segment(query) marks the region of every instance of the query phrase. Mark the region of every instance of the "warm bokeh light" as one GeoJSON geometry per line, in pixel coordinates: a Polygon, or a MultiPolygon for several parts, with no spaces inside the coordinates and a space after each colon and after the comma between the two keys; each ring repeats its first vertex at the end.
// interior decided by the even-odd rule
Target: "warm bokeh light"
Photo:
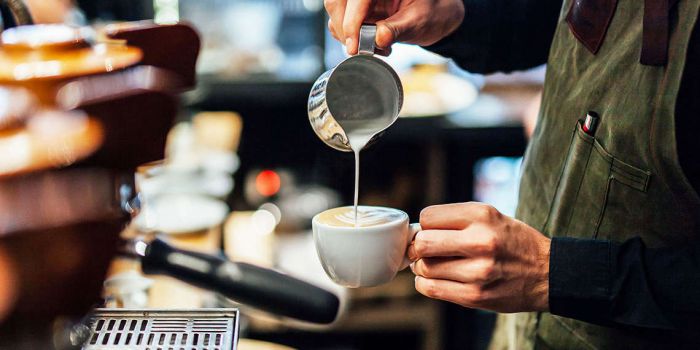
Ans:
{"type": "Polygon", "coordinates": [[[253,232],[258,234],[265,235],[273,233],[276,225],[276,221],[273,214],[266,210],[256,210],[251,217],[251,221],[253,228],[253,232]]]}
{"type": "Polygon", "coordinates": [[[269,170],[263,170],[256,176],[255,183],[256,190],[262,195],[268,197],[272,196],[278,193],[280,189],[281,185],[281,180],[279,175],[275,171],[269,170]]]}
{"type": "Polygon", "coordinates": [[[7,254],[2,246],[0,246],[0,321],[2,321],[11,310],[13,305],[16,300],[18,290],[16,289],[17,281],[14,267],[10,259],[9,254],[7,254]]]}

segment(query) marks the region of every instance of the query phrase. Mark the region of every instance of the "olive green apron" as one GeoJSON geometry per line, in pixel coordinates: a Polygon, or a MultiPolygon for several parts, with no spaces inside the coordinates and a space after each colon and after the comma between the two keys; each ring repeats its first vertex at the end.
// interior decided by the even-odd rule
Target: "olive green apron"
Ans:
{"type": "MultiPolygon", "coordinates": [[[[689,39],[697,18],[700,0],[681,0],[670,10],[666,65],[641,65],[644,0],[619,0],[602,42],[595,54],[574,36],[565,19],[573,1],[565,0],[549,57],[545,87],[538,125],[525,157],[517,217],[549,236],[563,236],[622,241],[639,235],[649,247],[682,245],[694,239],[700,216],[700,200],[680,168],[676,150],[675,127],[675,106],[685,62],[689,39]],[[594,136],[584,133],[579,122],[591,110],[600,114],[600,122],[594,136]]],[[[491,347],[495,349],[609,349],[682,348],[699,339],[662,336],[657,332],[603,327],[546,313],[523,313],[499,316],[491,347]]]]}

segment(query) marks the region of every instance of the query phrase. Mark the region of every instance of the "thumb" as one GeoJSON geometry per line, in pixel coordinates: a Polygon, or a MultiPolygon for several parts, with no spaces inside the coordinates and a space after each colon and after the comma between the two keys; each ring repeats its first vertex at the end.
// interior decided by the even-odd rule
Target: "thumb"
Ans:
{"type": "Polygon", "coordinates": [[[376,45],[382,49],[387,49],[394,43],[399,41],[411,43],[410,31],[417,22],[415,16],[410,9],[402,9],[386,19],[382,20],[376,22],[377,29],[376,40],[376,45]]]}

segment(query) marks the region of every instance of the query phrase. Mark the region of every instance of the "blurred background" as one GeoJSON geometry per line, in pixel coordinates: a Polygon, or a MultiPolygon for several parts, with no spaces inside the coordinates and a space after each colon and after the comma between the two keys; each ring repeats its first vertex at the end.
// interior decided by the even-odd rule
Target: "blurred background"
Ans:
{"type": "MultiPolygon", "coordinates": [[[[314,79],[346,58],[343,47],[331,38],[326,28],[327,18],[321,0],[27,0],[37,22],[100,26],[123,21],[152,20],[158,23],[190,22],[201,35],[202,44],[197,67],[197,88],[182,95],[180,112],[168,137],[165,162],[151,164],[137,171],[137,184],[145,199],[144,211],[134,223],[137,228],[169,231],[180,246],[210,251],[223,251],[231,258],[274,267],[337,290],[345,299],[345,316],[330,328],[319,328],[287,322],[244,309],[241,336],[302,349],[483,349],[487,345],[495,315],[425,298],[414,291],[412,273],[404,271],[391,283],[375,288],[343,290],[331,285],[320,268],[310,238],[310,217],[326,209],[352,203],[354,167],[352,154],[333,150],[317,138],[309,125],[306,108],[308,95],[314,79]]],[[[397,44],[387,61],[400,74],[406,95],[401,117],[378,142],[363,151],[360,180],[360,204],[402,208],[415,222],[422,208],[434,204],[477,200],[490,203],[506,214],[514,215],[521,158],[536,117],[545,68],[508,75],[479,76],[461,70],[451,62],[415,46],[397,44]]],[[[219,306],[230,302],[167,278],[150,278],[145,282],[148,300],[104,293],[116,305],[175,307],[219,306]]],[[[136,279],[128,262],[114,262],[106,287],[136,279]]]]}

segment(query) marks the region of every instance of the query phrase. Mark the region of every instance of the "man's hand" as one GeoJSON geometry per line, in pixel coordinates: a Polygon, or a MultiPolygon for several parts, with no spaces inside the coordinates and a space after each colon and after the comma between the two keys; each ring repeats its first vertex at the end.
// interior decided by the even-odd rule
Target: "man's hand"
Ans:
{"type": "Polygon", "coordinates": [[[491,310],[501,312],[548,311],[548,284],[550,239],[524,223],[504,215],[491,206],[482,203],[470,202],[427,207],[421,212],[420,223],[422,228],[409,248],[408,255],[413,262],[410,267],[416,275],[415,287],[420,293],[432,298],[449,301],[467,307],[491,310]]]}
{"type": "Polygon", "coordinates": [[[426,45],[433,44],[451,33],[460,25],[464,17],[464,6],[461,0],[324,0],[325,7],[330,17],[328,24],[329,30],[334,37],[346,45],[348,54],[357,54],[359,31],[362,23],[376,23],[377,27],[376,46],[385,53],[389,51],[392,43],[399,41],[413,44],[426,45]]]}

